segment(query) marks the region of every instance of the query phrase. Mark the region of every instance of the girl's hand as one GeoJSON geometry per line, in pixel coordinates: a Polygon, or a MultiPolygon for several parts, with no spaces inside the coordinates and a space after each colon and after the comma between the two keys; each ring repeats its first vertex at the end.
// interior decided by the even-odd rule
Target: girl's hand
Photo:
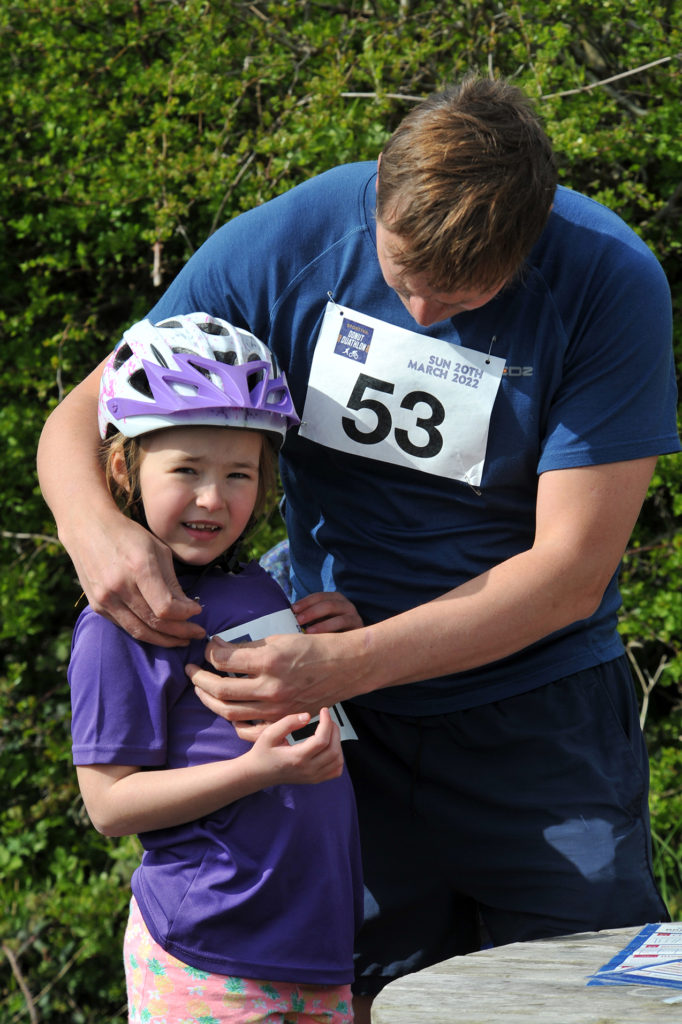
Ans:
{"type": "Polygon", "coordinates": [[[255,726],[260,732],[251,750],[243,756],[251,761],[250,770],[263,775],[262,787],[281,784],[313,784],[339,777],[343,770],[344,762],[338,726],[332,721],[327,708],[321,708],[319,722],[313,735],[291,746],[285,738],[288,734],[301,728],[310,721],[310,715],[306,713],[290,715],[264,727],[255,726]]]}
{"type": "Polygon", "coordinates": [[[305,629],[307,633],[341,632],[361,628],[363,623],[353,603],[342,594],[338,592],[321,592],[308,595],[295,603],[293,609],[299,625],[305,629]]]}

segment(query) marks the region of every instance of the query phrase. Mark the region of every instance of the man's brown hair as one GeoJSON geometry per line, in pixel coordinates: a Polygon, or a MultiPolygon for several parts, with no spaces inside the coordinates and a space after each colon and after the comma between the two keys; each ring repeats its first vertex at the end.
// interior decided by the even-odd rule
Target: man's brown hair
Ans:
{"type": "Polygon", "coordinates": [[[453,86],[424,100],[404,118],[382,151],[377,190],[377,218],[385,228],[401,237],[405,245],[396,258],[408,274],[424,274],[431,288],[444,292],[468,288],[484,291],[507,282],[518,273],[545,226],[558,180],[552,146],[530,101],[520,89],[507,82],[468,75],[459,86],[453,86]]]}

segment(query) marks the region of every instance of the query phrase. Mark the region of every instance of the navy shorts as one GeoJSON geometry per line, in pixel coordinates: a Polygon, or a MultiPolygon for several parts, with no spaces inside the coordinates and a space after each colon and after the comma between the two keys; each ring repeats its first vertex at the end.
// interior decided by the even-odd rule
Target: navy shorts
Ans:
{"type": "Polygon", "coordinates": [[[358,801],[365,879],[365,922],[357,940],[355,992],[373,996],[390,980],[452,956],[480,949],[481,931],[495,945],[550,936],[669,920],[653,877],[648,809],[648,758],[638,719],[638,708],[627,660],[623,657],[502,701],[445,715],[405,717],[345,704],[359,741],[343,745],[358,801]]]}

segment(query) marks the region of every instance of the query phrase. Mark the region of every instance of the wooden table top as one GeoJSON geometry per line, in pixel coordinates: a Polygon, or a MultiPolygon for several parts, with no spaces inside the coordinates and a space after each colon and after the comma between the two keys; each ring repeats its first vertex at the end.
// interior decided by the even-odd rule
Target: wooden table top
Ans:
{"type": "Polygon", "coordinates": [[[649,985],[587,986],[587,980],[618,953],[641,931],[640,926],[512,944],[448,960],[390,983],[377,997],[372,1007],[371,1024],[489,1024],[523,1022],[527,1024],[658,1024],[667,1021],[682,1022],[682,989],[649,985]]]}

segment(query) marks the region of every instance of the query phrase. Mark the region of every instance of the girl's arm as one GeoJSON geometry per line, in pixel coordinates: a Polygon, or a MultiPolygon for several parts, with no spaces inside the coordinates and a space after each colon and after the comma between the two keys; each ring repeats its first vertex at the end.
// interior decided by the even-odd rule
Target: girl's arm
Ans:
{"type": "Polygon", "coordinates": [[[280,784],[313,784],[337,777],[342,773],[344,761],[338,730],[326,708],[321,710],[319,723],[314,734],[303,742],[289,746],[285,736],[310,721],[309,714],[290,715],[268,726],[248,752],[234,759],[181,768],[144,771],[137,767],[103,764],[77,766],[78,780],[85,805],[94,827],[104,835],[118,836],[178,826],[206,815],[268,786],[280,784]]]}

